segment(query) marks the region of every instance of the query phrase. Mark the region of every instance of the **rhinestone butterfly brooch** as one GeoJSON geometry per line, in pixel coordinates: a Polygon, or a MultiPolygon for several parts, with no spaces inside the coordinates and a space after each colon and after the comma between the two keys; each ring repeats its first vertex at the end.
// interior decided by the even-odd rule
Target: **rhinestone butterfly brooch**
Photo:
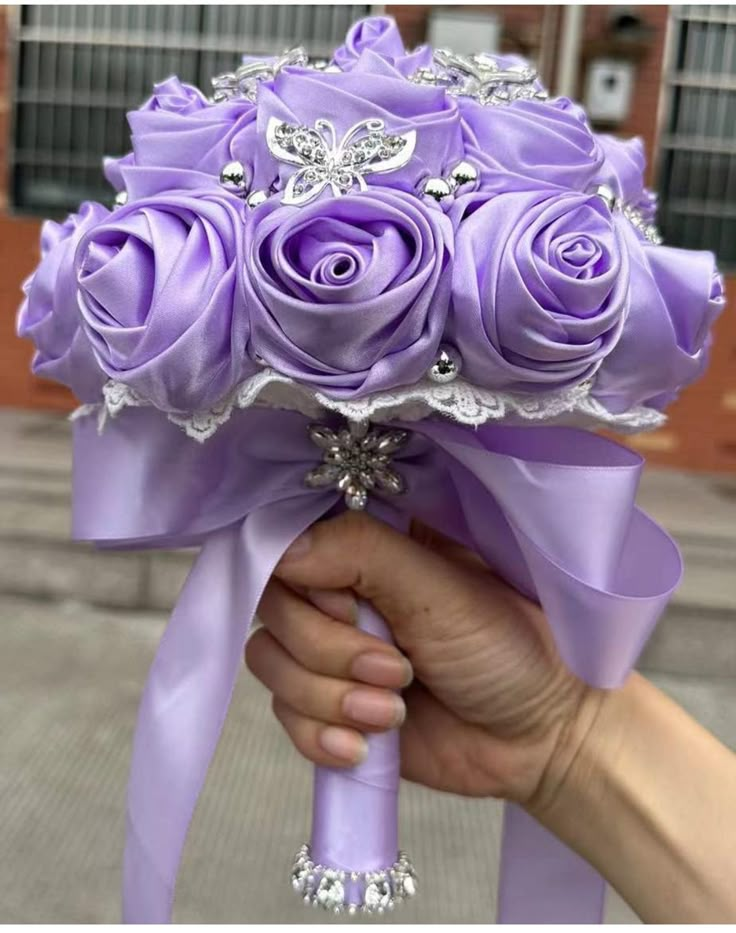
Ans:
{"type": "Polygon", "coordinates": [[[303,205],[311,201],[330,185],[335,196],[345,194],[357,184],[361,191],[366,189],[365,175],[392,172],[406,165],[414,152],[416,141],[416,130],[398,134],[386,133],[383,119],[369,119],[361,121],[349,128],[339,143],[334,125],[326,119],[316,119],[313,129],[303,125],[293,125],[272,117],[269,121],[266,135],[268,148],[277,160],[299,167],[297,171],[288,179],[282,200],[284,204],[303,205]]]}

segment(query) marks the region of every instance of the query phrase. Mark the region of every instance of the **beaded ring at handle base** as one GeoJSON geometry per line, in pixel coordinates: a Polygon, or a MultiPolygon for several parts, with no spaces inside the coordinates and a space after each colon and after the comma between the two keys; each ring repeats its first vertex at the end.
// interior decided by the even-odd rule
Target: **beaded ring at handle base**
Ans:
{"type": "Polygon", "coordinates": [[[381,870],[361,872],[356,871],[350,872],[328,868],[313,861],[309,844],[303,844],[296,854],[291,873],[292,886],[307,904],[338,914],[345,912],[352,916],[358,913],[381,914],[394,909],[396,905],[417,894],[417,877],[413,866],[406,853],[399,851],[397,859],[392,866],[381,870]]]}

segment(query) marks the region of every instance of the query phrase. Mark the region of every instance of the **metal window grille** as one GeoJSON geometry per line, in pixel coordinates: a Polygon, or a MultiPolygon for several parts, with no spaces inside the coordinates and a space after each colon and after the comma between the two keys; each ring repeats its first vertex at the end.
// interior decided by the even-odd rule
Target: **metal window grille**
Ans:
{"type": "Polygon", "coordinates": [[[723,268],[736,269],[736,6],[691,4],[671,7],[669,57],[665,71],[665,101],[659,184],[662,205],[659,222],[668,242],[688,248],[706,248],[715,251],[723,268]]]}
{"type": "Polygon", "coordinates": [[[301,43],[314,57],[328,57],[354,21],[372,10],[368,5],[295,6],[197,5],[26,5],[15,8],[10,30],[15,79],[10,147],[10,202],[15,209],[33,213],[64,213],[88,198],[106,201],[112,196],[100,169],[103,155],[122,155],[130,149],[125,111],[138,107],[150,93],[153,83],[173,74],[209,93],[211,76],[235,68],[243,54],[272,54],[301,43]]]}

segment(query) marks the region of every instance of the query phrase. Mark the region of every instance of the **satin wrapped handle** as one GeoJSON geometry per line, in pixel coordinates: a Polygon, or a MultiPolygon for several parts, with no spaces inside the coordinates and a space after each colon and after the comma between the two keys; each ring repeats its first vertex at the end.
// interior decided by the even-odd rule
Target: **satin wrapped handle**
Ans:
{"type": "MultiPolygon", "coordinates": [[[[306,900],[337,912],[381,912],[392,909],[396,902],[413,895],[416,890],[416,876],[407,856],[398,850],[398,801],[400,777],[399,729],[367,735],[368,753],[363,762],[351,768],[316,767],[314,778],[313,817],[310,847],[304,846],[297,855],[292,878],[294,886],[306,900]]],[[[370,603],[360,600],[357,627],[392,644],[393,638],[387,624],[370,603]]]]}

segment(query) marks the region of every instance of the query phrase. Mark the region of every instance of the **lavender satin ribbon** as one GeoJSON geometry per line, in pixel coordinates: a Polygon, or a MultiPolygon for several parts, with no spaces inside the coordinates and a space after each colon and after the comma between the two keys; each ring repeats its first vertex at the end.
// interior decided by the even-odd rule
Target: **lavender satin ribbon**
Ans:
{"type": "MultiPolygon", "coordinates": [[[[188,826],[224,721],[249,627],[262,591],[283,551],[302,530],[337,507],[337,493],[305,489],[302,479],[317,459],[306,432],[307,420],[298,413],[256,409],[235,413],[204,446],[196,444],[153,409],[128,409],[98,434],[93,417],[77,421],[74,436],[74,535],[106,547],[202,546],[160,645],[144,691],[135,739],[129,789],[123,913],[125,922],[170,921],[176,874],[188,826]]],[[[681,559],[672,539],[633,505],[643,460],[636,454],[596,435],[561,427],[520,428],[488,426],[472,431],[446,422],[407,424],[413,436],[395,463],[407,481],[408,492],[395,500],[378,502],[380,518],[401,523],[412,515],[477,551],[502,577],[543,605],[563,659],[578,676],[599,687],[616,687],[625,680],[681,575],[681,559]]],[[[600,922],[603,882],[584,862],[516,808],[508,807],[504,837],[499,916],[500,922],[600,922]]],[[[339,816],[342,840],[361,840],[364,814],[344,807],[339,816]]],[[[313,841],[322,846],[322,823],[314,828],[313,841]]]]}

